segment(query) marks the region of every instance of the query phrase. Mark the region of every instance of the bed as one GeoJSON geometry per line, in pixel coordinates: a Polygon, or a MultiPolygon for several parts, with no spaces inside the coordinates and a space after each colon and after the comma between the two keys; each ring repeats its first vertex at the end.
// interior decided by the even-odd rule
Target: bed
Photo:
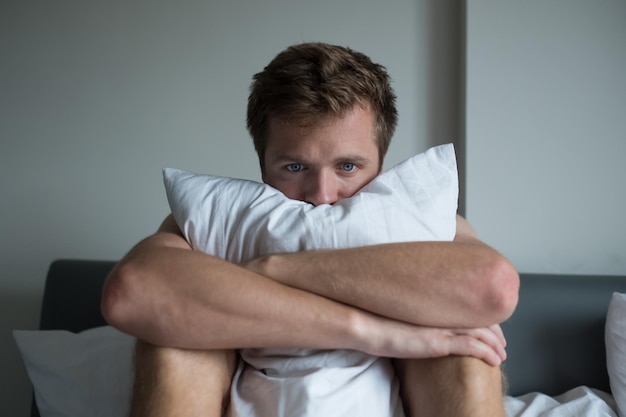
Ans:
{"type": "MultiPolygon", "coordinates": [[[[518,401],[516,415],[580,415],[571,414],[529,414],[528,404],[540,395],[551,400],[571,390],[590,389],[613,409],[618,410],[615,401],[619,397],[612,390],[610,377],[606,367],[605,328],[608,307],[614,293],[626,293],[626,276],[587,276],[528,274],[521,273],[520,303],[512,318],[502,325],[508,341],[508,359],[504,365],[508,379],[508,394],[510,401],[518,401]]],[[[40,330],[65,330],[76,333],[106,325],[99,308],[102,285],[107,274],[114,265],[114,261],[80,260],[57,260],[51,264],[47,275],[41,314],[40,330]]],[[[39,417],[37,403],[33,401],[31,417],[39,417]]]]}

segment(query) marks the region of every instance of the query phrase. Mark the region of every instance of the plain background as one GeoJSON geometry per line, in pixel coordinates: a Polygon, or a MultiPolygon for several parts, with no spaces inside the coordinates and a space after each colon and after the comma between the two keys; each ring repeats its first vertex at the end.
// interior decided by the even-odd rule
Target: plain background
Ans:
{"type": "Polygon", "coordinates": [[[467,216],[483,238],[508,255],[519,269],[526,272],[601,273],[626,275],[626,129],[626,0],[507,1],[467,1],[466,148],[467,216]]]}
{"type": "Polygon", "coordinates": [[[153,232],[168,212],[160,171],[167,166],[220,175],[259,179],[258,163],[245,127],[245,110],[250,78],[285,46],[305,41],[326,41],[359,49],[387,67],[398,96],[400,123],[385,166],[389,167],[438,143],[455,142],[465,190],[460,205],[485,241],[505,253],[521,271],[612,274],[626,274],[626,228],[623,220],[626,143],[626,2],[619,0],[590,2],[565,0],[519,2],[430,0],[260,1],[110,1],[106,2],[7,0],[0,3],[0,309],[0,416],[27,416],[30,405],[30,386],[10,333],[12,329],[36,329],[46,268],[56,258],[118,259],[138,240],[153,232]]]}

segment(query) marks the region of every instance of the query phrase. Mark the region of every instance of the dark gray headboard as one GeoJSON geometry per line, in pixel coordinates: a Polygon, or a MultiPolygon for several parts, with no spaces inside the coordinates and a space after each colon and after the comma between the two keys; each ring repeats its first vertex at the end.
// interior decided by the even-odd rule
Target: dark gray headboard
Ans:
{"type": "Polygon", "coordinates": [[[610,392],[606,363],[604,339],[604,325],[609,302],[613,292],[626,292],[626,276],[580,276],[521,274],[520,300],[516,311],[510,320],[502,325],[509,345],[507,349],[508,358],[505,367],[510,383],[510,394],[516,395],[537,391],[552,395],[557,395],[577,386],[584,385],[610,392]]]}
{"type": "MultiPolygon", "coordinates": [[[[508,341],[508,358],[504,368],[508,376],[511,396],[534,391],[555,395],[580,385],[586,385],[610,392],[605,363],[604,338],[604,323],[609,300],[613,291],[626,292],[626,277],[545,275],[521,274],[520,302],[512,318],[502,325],[508,341]]],[[[101,289],[107,274],[115,264],[111,261],[59,260],[51,264],[47,277],[41,316],[41,329],[65,329],[76,332],[106,324],[100,312],[101,289]]],[[[33,407],[33,417],[38,417],[37,409],[33,407]]]]}
{"type": "Polygon", "coordinates": [[[103,284],[108,274],[115,265],[115,261],[69,260],[57,260],[50,265],[45,286],[41,312],[40,329],[44,330],[63,329],[78,332],[90,328],[105,325],[106,323],[100,311],[100,302],[103,284]]]}
{"type": "MultiPolygon", "coordinates": [[[[106,277],[116,263],[112,261],[78,260],[57,260],[50,265],[46,279],[40,319],[40,330],[51,330],[62,329],[74,332],[79,332],[86,329],[105,325],[106,323],[100,311],[100,302],[103,284],[106,277]]],[[[31,417],[40,417],[34,398],[33,398],[31,410],[31,417]]]]}

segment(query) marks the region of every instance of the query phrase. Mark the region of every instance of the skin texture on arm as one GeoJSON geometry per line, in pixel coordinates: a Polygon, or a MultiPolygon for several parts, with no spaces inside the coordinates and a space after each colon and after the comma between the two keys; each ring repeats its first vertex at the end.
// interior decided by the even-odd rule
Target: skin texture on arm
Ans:
{"type": "Polygon", "coordinates": [[[247,267],[284,284],[311,292],[391,318],[425,326],[455,328],[488,326],[502,322],[511,315],[516,305],[519,286],[519,277],[513,266],[496,251],[479,241],[470,225],[462,217],[457,218],[457,232],[454,242],[413,242],[337,250],[315,251],[270,255],[250,261],[247,267]]]}
{"type": "Polygon", "coordinates": [[[139,243],[114,269],[105,284],[102,309],[106,320],[119,329],[155,345],[191,349],[231,349],[253,347],[285,347],[335,349],[343,348],[360,350],[378,356],[401,357],[437,357],[451,354],[475,356],[492,364],[499,364],[504,358],[504,342],[499,333],[490,328],[458,329],[423,327],[391,319],[306,291],[291,287],[217,258],[191,250],[170,216],[156,234],[139,243]]]}
{"type": "Polygon", "coordinates": [[[339,322],[345,322],[350,310],[337,303],[278,283],[215,257],[191,250],[170,216],[157,233],[141,242],[117,265],[108,278],[104,288],[103,311],[108,321],[126,331],[154,344],[191,348],[222,348],[245,347],[252,339],[258,347],[277,344],[294,345],[290,340],[298,340],[298,344],[308,345],[317,343],[296,323],[306,321],[324,329],[333,338],[346,331],[335,324],[335,317],[347,316],[339,322]],[[303,304],[312,304],[304,311],[296,307],[303,304]],[[205,345],[206,334],[210,334],[211,346],[205,345]],[[259,317],[260,306],[263,306],[263,317],[259,317]],[[316,298],[317,304],[310,302],[308,298],[316,298]],[[257,324],[261,318],[265,324],[261,327],[257,324]]]}

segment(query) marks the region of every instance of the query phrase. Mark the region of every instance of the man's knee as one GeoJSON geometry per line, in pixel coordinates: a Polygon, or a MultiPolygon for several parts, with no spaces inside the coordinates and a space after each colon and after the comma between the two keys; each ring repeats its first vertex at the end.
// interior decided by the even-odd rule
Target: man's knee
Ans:
{"type": "Polygon", "coordinates": [[[137,341],[135,352],[135,379],[130,416],[155,417],[174,415],[197,415],[197,410],[205,410],[208,416],[221,416],[228,402],[231,382],[237,363],[236,351],[225,350],[215,351],[185,350],[181,349],[158,347],[142,341],[137,341]]]}
{"type": "Polygon", "coordinates": [[[451,361],[453,369],[459,379],[470,387],[475,390],[485,390],[494,394],[504,394],[502,382],[502,372],[500,367],[489,365],[479,359],[468,357],[455,357],[451,361]]]}
{"type": "Polygon", "coordinates": [[[400,384],[400,391],[405,409],[405,413],[409,416],[437,415],[446,416],[450,415],[461,416],[499,416],[504,415],[503,406],[502,373],[499,367],[490,366],[483,361],[472,357],[449,356],[440,358],[426,359],[396,360],[395,365],[400,384]]]}
{"type": "Polygon", "coordinates": [[[460,356],[450,356],[446,357],[413,361],[408,362],[405,366],[416,368],[409,371],[416,378],[420,378],[420,375],[431,381],[436,380],[445,385],[448,384],[457,385],[464,389],[485,389],[502,391],[502,372],[500,368],[492,366],[477,358],[460,356]]]}
{"type": "Polygon", "coordinates": [[[237,358],[235,350],[190,350],[155,346],[144,341],[138,340],[135,349],[135,366],[136,372],[149,374],[159,378],[159,373],[170,378],[182,378],[189,381],[199,378],[205,381],[210,380],[230,384],[236,365],[237,358]]]}

